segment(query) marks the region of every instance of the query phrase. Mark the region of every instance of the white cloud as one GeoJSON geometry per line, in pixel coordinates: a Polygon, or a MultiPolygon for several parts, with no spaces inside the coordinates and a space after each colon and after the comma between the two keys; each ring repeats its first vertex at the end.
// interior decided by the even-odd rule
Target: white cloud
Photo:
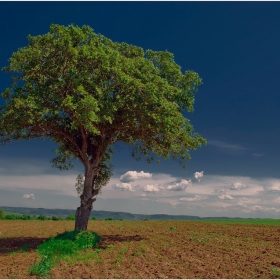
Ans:
{"type": "Polygon", "coordinates": [[[35,198],[34,194],[25,194],[24,193],[23,198],[30,199],[35,199],[35,198]]]}
{"type": "Polygon", "coordinates": [[[196,197],[192,197],[184,198],[186,197],[182,198],[179,198],[180,201],[186,201],[190,202],[193,201],[197,201],[202,200],[207,198],[208,197],[204,197],[197,195],[194,196],[196,197]]]}
{"type": "Polygon", "coordinates": [[[188,186],[192,185],[192,184],[191,180],[183,180],[185,179],[182,180],[178,183],[172,184],[174,185],[169,185],[167,188],[167,190],[174,191],[184,191],[188,186]]]}
{"type": "Polygon", "coordinates": [[[200,181],[199,177],[200,178],[203,177],[203,171],[199,172],[195,172],[194,175],[197,180],[200,181]]]}
{"type": "Polygon", "coordinates": [[[226,200],[233,200],[234,198],[232,196],[228,195],[222,195],[217,197],[219,197],[219,199],[226,200]]]}
{"type": "Polygon", "coordinates": [[[132,184],[124,183],[115,183],[117,184],[113,185],[113,189],[114,188],[118,190],[122,190],[124,191],[126,190],[130,191],[134,191],[131,185],[132,184]]]}
{"type": "Polygon", "coordinates": [[[154,192],[152,193],[159,192],[160,191],[160,187],[157,185],[146,185],[144,188],[144,192],[154,192]]]}
{"type": "Polygon", "coordinates": [[[271,183],[273,184],[267,188],[267,191],[280,191],[280,182],[273,182],[275,183],[271,183]]]}
{"type": "Polygon", "coordinates": [[[132,182],[136,180],[143,179],[151,178],[152,176],[152,174],[150,173],[146,173],[142,171],[141,172],[133,171],[129,171],[127,172],[121,176],[120,177],[120,181],[124,183],[127,183],[132,182]]]}
{"type": "Polygon", "coordinates": [[[237,182],[230,184],[229,188],[231,189],[229,190],[239,190],[248,188],[248,185],[240,183],[241,182],[237,182]]]}

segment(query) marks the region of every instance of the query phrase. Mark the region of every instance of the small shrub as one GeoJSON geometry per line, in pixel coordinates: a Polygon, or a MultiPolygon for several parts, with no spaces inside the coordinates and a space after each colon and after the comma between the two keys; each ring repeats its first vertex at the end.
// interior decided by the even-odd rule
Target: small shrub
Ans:
{"type": "Polygon", "coordinates": [[[71,214],[67,216],[66,219],[67,220],[75,220],[75,215],[73,214],[71,214]]]}
{"type": "Polygon", "coordinates": [[[96,217],[94,215],[92,218],[91,216],[91,220],[96,220],[96,217]]]}
{"type": "Polygon", "coordinates": [[[105,218],[105,220],[113,220],[113,218],[105,218]]]}
{"type": "Polygon", "coordinates": [[[176,230],[177,228],[173,226],[172,226],[168,229],[172,230],[176,230]]]}
{"type": "Polygon", "coordinates": [[[54,216],[52,216],[52,220],[54,221],[58,221],[60,219],[58,217],[54,216]]]}
{"type": "Polygon", "coordinates": [[[23,220],[30,220],[31,218],[31,216],[29,215],[24,215],[20,218],[23,220]]]}
{"type": "Polygon", "coordinates": [[[0,220],[3,220],[5,218],[5,214],[3,210],[1,208],[0,211],[0,220]]]}
{"type": "Polygon", "coordinates": [[[16,220],[16,216],[13,214],[7,214],[6,216],[5,214],[5,219],[10,220],[16,220]]]}
{"type": "Polygon", "coordinates": [[[46,220],[46,217],[44,215],[40,215],[36,218],[39,220],[46,220]]]}

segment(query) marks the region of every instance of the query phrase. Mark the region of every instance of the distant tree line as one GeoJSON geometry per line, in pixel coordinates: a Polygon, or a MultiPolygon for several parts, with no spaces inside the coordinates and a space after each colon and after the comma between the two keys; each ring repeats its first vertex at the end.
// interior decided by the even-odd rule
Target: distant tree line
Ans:
{"type": "MultiPolygon", "coordinates": [[[[0,211],[0,220],[51,220],[55,221],[70,220],[75,220],[75,216],[76,215],[72,214],[69,215],[65,218],[54,216],[51,217],[43,215],[30,215],[22,214],[24,215],[18,214],[5,214],[5,213],[1,208],[0,211]]],[[[96,220],[96,217],[92,217],[91,220],[96,220]]],[[[111,220],[113,219],[111,218],[107,218],[111,220]]]]}

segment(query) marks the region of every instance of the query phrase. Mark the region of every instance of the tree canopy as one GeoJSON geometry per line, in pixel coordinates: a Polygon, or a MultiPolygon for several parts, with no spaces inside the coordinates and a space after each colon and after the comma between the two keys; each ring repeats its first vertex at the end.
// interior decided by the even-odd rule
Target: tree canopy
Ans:
{"type": "Polygon", "coordinates": [[[5,90],[2,95],[7,101],[5,106],[1,108],[2,142],[11,139],[52,138],[59,144],[60,152],[68,159],[73,156],[85,163],[94,155],[103,156],[108,146],[120,141],[129,144],[134,144],[139,140],[134,150],[147,156],[151,151],[159,156],[186,159],[190,158],[188,149],[194,149],[206,141],[197,134],[193,134],[193,128],[188,120],[183,117],[182,112],[185,108],[192,113],[197,87],[202,82],[197,73],[190,71],[181,74],[181,67],[174,62],[173,54],[166,51],[157,51],[148,50],[144,52],[142,48],[124,43],[116,43],[105,37],[95,33],[89,26],[77,27],[72,25],[67,27],[56,25],[51,25],[49,33],[41,36],[28,36],[29,44],[15,52],[9,61],[10,65],[2,69],[6,72],[18,73],[12,79],[12,87],[5,90]]]}

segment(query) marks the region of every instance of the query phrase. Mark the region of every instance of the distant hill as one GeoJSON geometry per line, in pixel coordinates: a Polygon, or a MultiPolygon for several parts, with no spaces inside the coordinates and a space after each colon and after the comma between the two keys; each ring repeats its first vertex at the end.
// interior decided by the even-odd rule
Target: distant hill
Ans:
{"type": "MultiPolygon", "coordinates": [[[[178,215],[156,214],[149,215],[139,214],[133,214],[125,212],[121,212],[103,211],[91,210],[91,217],[95,217],[99,219],[111,218],[115,220],[141,220],[145,219],[154,220],[191,220],[214,219],[232,219],[227,217],[212,217],[202,218],[198,216],[178,215]]],[[[15,207],[0,206],[0,208],[6,213],[20,214],[31,215],[43,215],[48,217],[55,216],[65,218],[71,214],[75,214],[76,210],[68,209],[53,209],[37,208],[15,207]]]]}

